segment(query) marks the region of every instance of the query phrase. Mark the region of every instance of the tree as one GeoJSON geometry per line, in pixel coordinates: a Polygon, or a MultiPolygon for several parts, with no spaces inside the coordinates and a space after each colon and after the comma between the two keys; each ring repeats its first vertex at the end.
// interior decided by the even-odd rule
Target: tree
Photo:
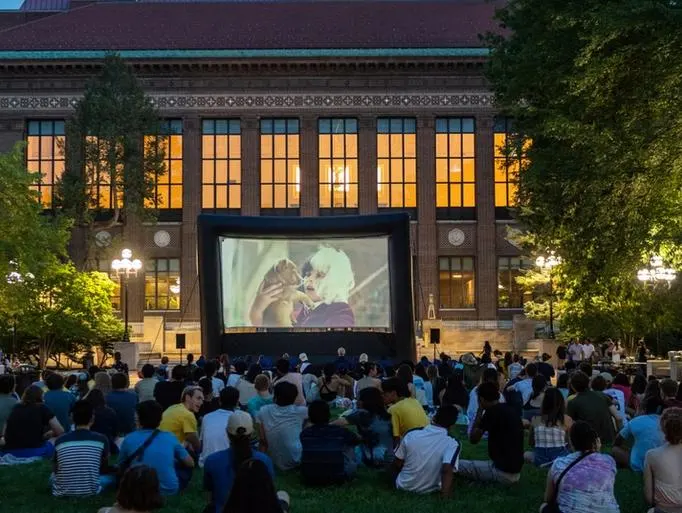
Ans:
{"type": "Polygon", "coordinates": [[[124,225],[134,219],[149,220],[154,218],[154,208],[159,200],[154,193],[154,182],[166,172],[164,161],[166,139],[161,132],[158,112],[122,58],[114,53],[105,57],[100,75],[87,85],[84,95],[76,106],[74,116],[66,123],[66,170],[58,186],[57,203],[82,231],[82,240],[77,265],[85,268],[91,260],[91,250],[96,232],[118,225],[124,225]]]}
{"type": "Polygon", "coordinates": [[[65,217],[44,215],[41,207],[38,202],[38,194],[30,188],[36,181],[37,176],[27,172],[22,144],[17,144],[11,152],[0,155],[0,240],[0,296],[7,294],[8,283],[6,278],[10,272],[22,275],[29,273],[36,274],[41,267],[48,266],[66,258],[66,245],[69,235],[69,222],[65,217]]]}
{"type": "Polygon", "coordinates": [[[12,319],[3,318],[5,326],[12,321],[23,342],[21,350],[24,354],[36,356],[40,367],[44,367],[50,358],[57,360],[57,355],[65,353],[72,355],[88,350],[94,346],[103,346],[115,340],[120,340],[123,332],[123,326],[112,310],[110,297],[114,287],[113,282],[103,273],[78,271],[72,263],[42,267],[40,274],[22,280],[12,285],[12,293],[5,296],[0,300],[0,313],[13,312],[12,319]]]}
{"type": "Polygon", "coordinates": [[[661,252],[672,264],[682,264],[682,145],[682,99],[679,95],[682,73],[682,11],[668,0],[512,0],[497,15],[508,32],[487,37],[492,47],[488,73],[501,112],[514,118],[518,131],[532,141],[520,174],[518,217],[535,237],[539,247],[552,247],[565,259],[561,272],[574,300],[586,302],[593,296],[612,297],[623,279],[632,280],[637,269],[654,252],[661,252]]]}

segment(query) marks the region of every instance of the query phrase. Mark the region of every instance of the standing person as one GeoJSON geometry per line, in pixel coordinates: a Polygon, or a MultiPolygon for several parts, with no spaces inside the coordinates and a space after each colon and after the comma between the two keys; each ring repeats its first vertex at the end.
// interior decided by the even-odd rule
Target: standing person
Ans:
{"type": "Polygon", "coordinates": [[[534,451],[524,452],[525,461],[540,467],[552,462],[558,457],[567,455],[567,434],[572,424],[572,419],[565,414],[565,400],[563,395],[557,388],[549,388],[545,391],[539,416],[532,418],[529,434],[529,444],[534,451]]]}
{"type": "Polygon", "coordinates": [[[521,469],[524,463],[523,444],[523,425],[515,409],[511,405],[499,402],[499,384],[490,382],[484,382],[477,389],[480,406],[473,424],[469,439],[472,444],[478,444],[483,437],[484,432],[488,432],[488,452],[490,460],[485,461],[467,460],[461,460],[459,466],[459,474],[468,479],[479,481],[493,481],[505,484],[512,484],[519,481],[521,469]]]}
{"type": "Polygon", "coordinates": [[[260,428],[260,451],[268,452],[274,463],[280,470],[288,470],[300,465],[302,448],[300,438],[304,423],[308,416],[308,411],[306,407],[295,405],[297,394],[296,386],[288,382],[278,382],[274,388],[274,404],[262,406],[256,417],[260,428]]]}
{"type": "Polygon", "coordinates": [[[107,405],[113,409],[116,414],[117,420],[117,432],[123,436],[135,430],[135,415],[138,398],[134,392],[128,389],[129,379],[127,374],[117,373],[111,377],[112,387],[112,391],[105,397],[107,405]]]}
{"type": "Polygon", "coordinates": [[[661,429],[665,437],[666,444],[658,448],[648,451],[645,458],[644,481],[644,493],[647,504],[656,507],[655,512],[670,513],[679,513],[682,509],[682,408],[672,407],[664,410],[660,420],[661,429]]]}
{"type": "Polygon", "coordinates": [[[119,457],[119,465],[129,467],[141,463],[147,465],[156,471],[160,484],[160,490],[163,495],[174,495],[188,484],[188,473],[186,469],[194,468],[194,461],[187,451],[178,441],[174,434],[158,430],[162,419],[163,411],[160,405],[155,401],[147,401],[137,405],[137,419],[139,429],[126,436],[121,446],[119,457]]]}
{"type": "Polygon", "coordinates": [[[251,437],[255,431],[252,419],[247,413],[237,410],[229,418],[225,428],[226,434],[229,440],[229,448],[212,454],[206,459],[204,466],[204,489],[211,494],[211,503],[204,511],[215,511],[215,513],[222,513],[233,486],[237,472],[241,465],[251,459],[262,461],[267,469],[270,481],[274,478],[274,467],[271,459],[266,454],[252,449],[251,444],[251,437]]]}
{"type": "Polygon", "coordinates": [[[276,373],[277,377],[274,379],[273,384],[276,385],[281,382],[287,382],[293,384],[297,389],[297,395],[294,403],[298,406],[306,405],[306,403],[302,388],[302,376],[300,373],[290,372],[290,364],[289,360],[281,358],[276,363],[276,373]]]}
{"type": "Polygon", "coordinates": [[[254,380],[254,387],[256,391],[256,395],[250,399],[247,404],[247,411],[255,418],[260,409],[264,406],[270,404],[273,402],[270,392],[270,380],[266,374],[259,374],[254,380]]]}
{"type": "Polygon", "coordinates": [[[142,379],[136,383],[134,389],[138,397],[138,402],[143,402],[149,400],[154,400],[154,391],[158,381],[155,377],[155,370],[153,365],[146,363],[141,370],[142,379]]]}
{"type": "Polygon", "coordinates": [[[168,381],[161,381],[155,386],[154,393],[154,398],[162,407],[165,410],[172,406],[180,403],[182,393],[184,389],[184,383],[186,375],[186,369],[182,366],[175,366],[171,372],[171,379],[168,381]]]}
{"type": "Polygon", "coordinates": [[[160,493],[160,485],[157,473],[154,469],[146,465],[136,465],[125,471],[117,494],[115,506],[111,507],[101,508],[97,513],[149,513],[155,510],[160,509],[163,505],[163,499],[160,493]]]}
{"type": "Polygon", "coordinates": [[[620,430],[620,420],[617,410],[611,403],[611,399],[601,392],[596,392],[589,389],[589,379],[587,375],[581,371],[577,371],[571,376],[570,385],[572,389],[576,394],[574,398],[568,401],[567,414],[575,421],[585,421],[597,432],[602,442],[610,444],[613,442],[615,434],[612,418],[616,419],[620,430]]]}
{"type": "Polygon", "coordinates": [[[581,346],[580,340],[575,340],[571,339],[568,346],[568,350],[569,360],[578,363],[582,361],[583,359],[582,344],[581,346]]]}
{"type": "Polygon", "coordinates": [[[193,457],[197,456],[201,451],[201,444],[198,433],[197,420],[195,414],[199,412],[204,399],[202,389],[196,386],[192,386],[184,389],[181,395],[181,402],[168,408],[164,413],[159,428],[163,431],[169,432],[175,435],[179,442],[189,450],[193,457]]]}
{"type": "Polygon", "coordinates": [[[354,448],[361,441],[356,434],[351,431],[330,423],[331,413],[327,402],[319,400],[311,403],[308,408],[308,418],[311,425],[302,430],[300,437],[302,449],[300,471],[303,482],[308,485],[324,486],[328,485],[341,484],[349,480],[355,475],[357,469],[354,448]]]}
{"type": "Polygon", "coordinates": [[[643,403],[643,414],[632,419],[617,435],[613,445],[612,454],[618,466],[622,468],[629,468],[636,472],[644,472],[645,458],[648,451],[662,446],[665,442],[665,438],[660,426],[661,415],[658,414],[663,402],[658,398],[650,397],[643,403]],[[634,440],[631,449],[625,448],[625,443],[634,440]]]}
{"type": "Polygon", "coordinates": [[[211,454],[228,449],[230,445],[225,429],[231,416],[237,407],[239,402],[239,391],[233,387],[226,387],[220,393],[220,408],[213,412],[206,415],[202,421],[200,438],[202,445],[202,450],[199,459],[199,466],[203,468],[206,460],[211,454]]]}
{"type": "Polygon", "coordinates": [[[589,362],[591,362],[595,353],[595,348],[590,338],[586,339],[584,345],[582,346],[583,358],[585,360],[589,362]]]}
{"type": "Polygon", "coordinates": [[[76,401],[75,396],[64,389],[64,379],[60,374],[52,373],[46,377],[45,381],[48,391],[44,393],[43,399],[44,403],[56,417],[66,432],[70,431],[72,426],[70,414],[72,408],[76,401]]]}
{"type": "Polygon", "coordinates": [[[394,445],[396,447],[403,436],[409,431],[416,428],[423,428],[429,424],[429,420],[423,408],[419,402],[411,396],[406,383],[399,378],[390,378],[382,383],[384,403],[391,406],[387,409],[391,416],[394,445]]]}
{"type": "Polygon", "coordinates": [[[129,373],[129,368],[127,364],[122,361],[122,356],[120,352],[114,352],[114,364],[112,365],[112,369],[119,373],[123,373],[127,376],[129,373]]]}
{"type": "Polygon", "coordinates": [[[157,376],[159,381],[165,381],[169,378],[168,371],[169,358],[166,356],[162,356],[160,365],[157,369],[157,376]]]}
{"type": "Polygon", "coordinates": [[[585,422],[579,421],[574,423],[569,433],[573,453],[555,460],[548,475],[544,500],[546,504],[556,502],[559,511],[575,513],[619,513],[619,508],[614,495],[614,488],[616,472],[616,464],[611,456],[600,453],[601,443],[597,432],[585,422]]]}
{"type": "Polygon", "coordinates": [[[29,386],[23,393],[21,402],[14,406],[5,424],[3,452],[18,458],[51,457],[54,452],[54,446],[49,440],[60,436],[65,432],[56,417],[43,402],[43,393],[41,387],[29,386]]]}
{"type": "Polygon", "coordinates": [[[13,375],[9,374],[0,375],[0,436],[4,431],[6,422],[13,408],[18,402],[15,396],[15,380],[13,375]]]}
{"type": "MultiPolygon", "coordinates": [[[[646,364],[648,360],[647,356],[648,354],[648,349],[645,343],[644,339],[640,339],[639,344],[638,342],[636,361],[641,364],[646,364]]],[[[646,375],[646,367],[641,365],[640,372],[646,375]]]]}
{"type": "Polygon", "coordinates": [[[441,496],[446,498],[450,496],[453,482],[453,473],[457,470],[461,446],[454,438],[450,437],[448,432],[451,426],[455,424],[458,416],[458,410],[453,406],[445,405],[438,410],[431,423],[422,429],[411,431],[402,439],[395,453],[394,468],[397,474],[395,484],[398,489],[419,493],[428,493],[440,489],[441,496]]]}
{"type": "Polygon", "coordinates": [[[566,361],[568,354],[566,346],[561,344],[556,348],[557,364],[557,370],[564,370],[565,361],[566,361]]]}
{"type": "Polygon", "coordinates": [[[290,501],[288,493],[282,491],[276,492],[266,464],[258,459],[252,458],[240,465],[237,471],[231,491],[224,508],[223,513],[288,513],[290,501]]]}
{"type": "Polygon", "coordinates": [[[99,494],[103,490],[114,483],[114,477],[108,463],[109,451],[109,442],[106,437],[90,430],[94,420],[94,408],[88,401],[80,400],[73,405],[72,418],[76,429],[61,436],[55,441],[54,470],[51,478],[52,494],[56,497],[81,497],[99,494]]]}

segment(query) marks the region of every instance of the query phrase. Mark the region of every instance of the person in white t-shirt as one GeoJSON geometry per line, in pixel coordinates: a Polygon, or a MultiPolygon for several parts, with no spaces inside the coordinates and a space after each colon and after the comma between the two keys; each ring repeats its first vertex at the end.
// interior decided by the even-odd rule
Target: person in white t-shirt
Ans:
{"type": "Polygon", "coordinates": [[[568,347],[568,351],[571,361],[578,362],[582,361],[583,357],[583,350],[580,341],[571,341],[568,347]]]}
{"type": "Polygon", "coordinates": [[[525,378],[522,380],[509,387],[509,390],[513,390],[518,392],[521,394],[524,407],[528,404],[533,394],[533,380],[537,374],[537,365],[533,363],[529,363],[525,368],[525,378]]]}
{"type": "Polygon", "coordinates": [[[300,373],[303,374],[307,367],[311,365],[311,364],[306,353],[300,353],[299,356],[300,363],[299,370],[300,373]]]}
{"type": "Polygon", "coordinates": [[[232,414],[237,407],[239,400],[239,391],[233,387],[226,387],[220,393],[220,408],[217,410],[204,416],[202,421],[200,433],[200,438],[202,445],[202,449],[199,459],[199,466],[202,468],[207,457],[216,452],[228,449],[230,446],[226,431],[226,426],[229,419],[232,414]]]}
{"type": "Polygon", "coordinates": [[[212,361],[208,361],[204,368],[207,378],[211,380],[214,397],[218,397],[220,393],[225,387],[225,383],[222,379],[215,376],[217,369],[216,363],[212,361]]]}
{"type": "Polygon", "coordinates": [[[448,429],[457,422],[458,410],[454,405],[443,405],[436,414],[431,424],[423,428],[408,431],[401,441],[395,452],[394,468],[397,474],[396,479],[396,488],[417,493],[427,493],[440,490],[442,497],[449,497],[451,493],[454,473],[458,468],[458,464],[461,448],[459,443],[448,434],[448,429]]]}
{"type": "Polygon", "coordinates": [[[613,399],[613,403],[617,411],[623,427],[628,424],[626,412],[625,397],[622,391],[611,387],[613,382],[613,378],[611,374],[607,372],[603,372],[599,375],[602,379],[603,377],[605,388],[602,389],[602,384],[600,380],[592,379],[592,389],[596,391],[600,391],[613,399]]]}
{"type": "Polygon", "coordinates": [[[591,341],[588,339],[582,347],[583,356],[584,360],[591,361],[593,355],[595,351],[595,348],[591,341]]]}

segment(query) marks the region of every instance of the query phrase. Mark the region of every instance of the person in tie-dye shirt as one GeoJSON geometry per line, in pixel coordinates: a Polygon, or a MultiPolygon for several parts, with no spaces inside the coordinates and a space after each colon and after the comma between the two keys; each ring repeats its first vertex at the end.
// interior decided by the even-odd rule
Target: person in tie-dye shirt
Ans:
{"type": "Polygon", "coordinates": [[[545,503],[550,502],[555,495],[559,511],[567,513],[620,513],[619,507],[614,495],[614,486],[616,474],[616,462],[611,456],[599,453],[601,442],[597,433],[585,422],[579,421],[574,423],[569,432],[571,446],[574,452],[569,455],[555,459],[548,475],[545,497],[545,503]],[[565,474],[557,489],[556,484],[563,471],[581,455],[585,456],[565,474]]]}

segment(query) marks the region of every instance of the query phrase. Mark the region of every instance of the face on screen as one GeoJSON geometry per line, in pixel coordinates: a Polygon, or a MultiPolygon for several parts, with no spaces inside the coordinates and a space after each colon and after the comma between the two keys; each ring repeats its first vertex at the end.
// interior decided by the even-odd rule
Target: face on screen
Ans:
{"type": "Polygon", "coordinates": [[[390,329],[390,298],[388,252],[388,238],[383,236],[360,238],[309,239],[283,239],[223,237],[220,242],[222,304],[224,329],[251,327],[287,329],[390,329]]]}

